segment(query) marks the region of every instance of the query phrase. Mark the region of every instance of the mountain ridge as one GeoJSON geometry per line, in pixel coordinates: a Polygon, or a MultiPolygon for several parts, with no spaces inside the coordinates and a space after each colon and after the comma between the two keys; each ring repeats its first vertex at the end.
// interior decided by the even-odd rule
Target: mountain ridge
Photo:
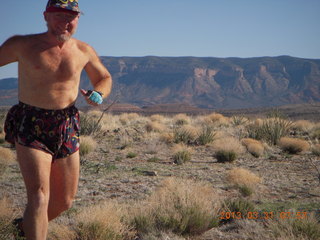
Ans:
{"type": "MultiPolygon", "coordinates": [[[[160,57],[156,56],[134,57],[101,57],[101,61],[109,70],[113,77],[114,85],[111,98],[118,96],[121,103],[128,103],[140,106],[145,106],[156,104],[185,103],[202,108],[229,108],[268,107],[293,104],[320,102],[320,59],[311,59],[299,58],[283,55],[284,56],[271,57],[267,56],[263,57],[242,58],[234,57],[223,58],[211,57],[160,57]]],[[[84,71],[81,76],[81,87],[89,89],[91,88],[88,78],[84,71]]],[[[7,90],[0,87],[1,96],[6,96],[7,102],[14,96],[14,89],[10,89],[12,96],[7,96],[7,90]]],[[[79,105],[85,102],[80,99],[79,105]]],[[[2,97],[0,102],[2,106],[2,97]]]]}

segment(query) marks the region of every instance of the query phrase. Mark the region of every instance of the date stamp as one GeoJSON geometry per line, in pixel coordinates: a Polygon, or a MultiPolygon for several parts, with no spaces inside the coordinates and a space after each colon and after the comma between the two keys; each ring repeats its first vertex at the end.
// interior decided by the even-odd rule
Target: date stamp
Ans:
{"type": "Polygon", "coordinates": [[[263,220],[282,219],[280,220],[291,219],[307,219],[308,217],[308,212],[303,211],[301,212],[285,212],[287,211],[279,212],[267,212],[251,211],[244,213],[240,212],[220,211],[219,215],[221,220],[242,219],[263,220]]]}

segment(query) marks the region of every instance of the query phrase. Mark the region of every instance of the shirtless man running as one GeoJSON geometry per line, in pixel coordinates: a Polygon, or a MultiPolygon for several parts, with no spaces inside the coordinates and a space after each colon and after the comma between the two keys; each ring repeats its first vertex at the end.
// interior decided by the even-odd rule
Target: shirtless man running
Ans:
{"type": "Polygon", "coordinates": [[[103,97],[107,97],[111,92],[112,80],[110,74],[100,61],[95,51],[87,44],[71,37],[77,29],[80,12],[77,0],[49,0],[43,17],[47,23],[48,30],[44,33],[24,36],[15,36],[8,39],[0,48],[0,67],[13,62],[18,62],[19,86],[19,104],[12,107],[8,113],[5,124],[6,140],[16,146],[17,158],[24,180],[27,192],[27,205],[23,218],[16,222],[17,226],[25,236],[27,240],[45,240],[47,235],[48,222],[58,216],[64,211],[70,208],[77,191],[79,172],[79,113],[74,105],[78,94],[81,72],[84,68],[91,81],[94,91],[80,90],[89,104],[94,106],[101,104],[103,97]]]}

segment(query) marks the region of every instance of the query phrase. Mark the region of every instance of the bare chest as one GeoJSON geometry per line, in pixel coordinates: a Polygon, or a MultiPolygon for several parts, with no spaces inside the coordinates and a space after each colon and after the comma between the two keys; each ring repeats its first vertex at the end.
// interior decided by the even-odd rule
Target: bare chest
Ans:
{"type": "Polygon", "coordinates": [[[23,62],[24,70],[35,77],[42,77],[56,79],[65,80],[74,78],[79,76],[84,66],[84,61],[83,57],[80,52],[75,49],[71,49],[62,51],[58,51],[54,49],[47,49],[42,51],[34,50],[29,52],[25,57],[26,61],[23,62]]]}

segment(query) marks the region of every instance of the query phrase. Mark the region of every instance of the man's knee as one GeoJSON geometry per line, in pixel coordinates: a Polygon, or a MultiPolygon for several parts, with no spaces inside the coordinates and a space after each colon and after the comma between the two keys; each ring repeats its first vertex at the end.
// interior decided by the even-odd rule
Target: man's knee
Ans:
{"type": "Polygon", "coordinates": [[[28,204],[32,207],[36,209],[46,208],[48,207],[49,199],[49,191],[46,190],[42,187],[40,187],[30,193],[28,193],[28,204]]]}

